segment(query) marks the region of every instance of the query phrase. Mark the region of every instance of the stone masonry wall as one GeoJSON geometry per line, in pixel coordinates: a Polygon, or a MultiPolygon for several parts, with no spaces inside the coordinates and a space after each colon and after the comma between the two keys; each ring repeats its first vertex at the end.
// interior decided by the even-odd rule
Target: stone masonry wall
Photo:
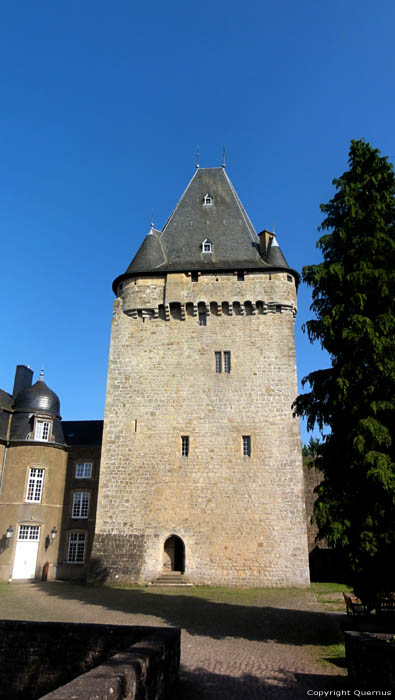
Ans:
{"type": "Polygon", "coordinates": [[[49,692],[45,697],[52,700],[85,700],[89,698],[121,700],[126,697],[132,700],[143,697],[149,700],[160,700],[166,696],[166,691],[177,681],[180,655],[180,629],[115,625],[85,624],[0,620],[0,680],[1,696],[10,700],[36,700],[49,692]]]}
{"type": "Polygon", "coordinates": [[[284,273],[251,273],[239,282],[234,274],[201,275],[196,283],[186,274],[169,274],[166,279],[135,280],[126,285],[115,302],[109,368],[98,509],[93,556],[110,579],[148,581],[161,574],[164,542],[172,534],[178,535],[185,543],[185,575],[195,583],[238,585],[305,585],[309,582],[302,464],[298,421],[292,417],[291,405],[297,393],[294,340],[295,288],[293,277],[284,273]],[[215,372],[215,352],[231,351],[231,373],[215,372]],[[242,436],[251,437],[251,456],[243,456],[242,436]],[[189,456],[181,456],[181,436],[189,436],[189,456]],[[207,326],[199,325],[198,310],[207,310],[207,326]],[[143,543],[144,554],[135,542],[143,543]]]}

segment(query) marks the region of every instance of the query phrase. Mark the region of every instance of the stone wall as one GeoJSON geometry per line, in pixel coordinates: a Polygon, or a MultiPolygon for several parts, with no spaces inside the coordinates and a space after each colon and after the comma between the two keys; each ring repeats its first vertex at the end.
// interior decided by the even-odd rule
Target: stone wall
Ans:
{"type": "Polygon", "coordinates": [[[387,694],[391,695],[391,691],[395,691],[395,647],[393,634],[346,631],[344,633],[347,669],[350,681],[356,688],[375,690],[377,695],[380,690],[386,690],[387,694]]]}
{"type": "Polygon", "coordinates": [[[0,685],[3,695],[8,700],[35,700],[44,696],[49,700],[85,700],[91,696],[101,700],[110,697],[115,700],[127,697],[131,700],[144,697],[148,700],[158,700],[165,697],[168,690],[177,680],[180,654],[180,630],[166,628],[136,627],[117,625],[106,625],[12,621],[2,620],[0,624],[0,685]]]}
{"type": "Polygon", "coordinates": [[[286,273],[251,273],[239,282],[234,274],[201,275],[196,283],[187,274],[175,274],[157,279],[131,281],[122,288],[122,297],[115,301],[110,355],[98,509],[93,557],[109,579],[147,582],[162,573],[164,543],[170,535],[178,535],[185,544],[185,574],[192,582],[222,585],[305,585],[309,583],[303,477],[298,419],[293,418],[291,406],[297,393],[294,324],[296,301],[294,278],[286,273]],[[231,373],[216,373],[215,352],[231,352],[231,373]],[[242,436],[251,437],[251,456],[243,456],[242,436]],[[181,456],[181,436],[189,436],[189,456],[181,456]],[[206,325],[199,325],[199,311],[206,310],[206,325]]]}

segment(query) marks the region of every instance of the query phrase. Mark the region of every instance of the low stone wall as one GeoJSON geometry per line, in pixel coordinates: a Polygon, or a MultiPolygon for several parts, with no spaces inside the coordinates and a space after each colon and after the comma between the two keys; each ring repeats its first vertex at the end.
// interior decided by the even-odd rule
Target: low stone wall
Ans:
{"type": "Polygon", "coordinates": [[[349,679],[356,687],[377,690],[395,690],[395,645],[393,641],[395,637],[393,633],[378,633],[368,632],[344,631],[346,658],[349,679]]]}
{"type": "Polygon", "coordinates": [[[43,696],[48,700],[86,700],[93,697],[97,700],[132,700],[143,697],[147,700],[163,700],[178,677],[180,653],[180,630],[169,628],[138,627],[130,626],[18,621],[0,620],[0,686],[6,700],[37,700],[43,696]]]}

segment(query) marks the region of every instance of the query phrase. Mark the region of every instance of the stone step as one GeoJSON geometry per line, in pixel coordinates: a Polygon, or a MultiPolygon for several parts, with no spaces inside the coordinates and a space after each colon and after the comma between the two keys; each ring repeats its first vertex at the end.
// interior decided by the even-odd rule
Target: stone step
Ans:
{"type": "Polygon", "coordinates": [[[156,579],[149,584],[150,586],[161,587],[175,587],[173,586],[181,587],[192,586],[192,584],[185,578],[181,572],[173,571],[171,572],[165,572],[156,579]]]}

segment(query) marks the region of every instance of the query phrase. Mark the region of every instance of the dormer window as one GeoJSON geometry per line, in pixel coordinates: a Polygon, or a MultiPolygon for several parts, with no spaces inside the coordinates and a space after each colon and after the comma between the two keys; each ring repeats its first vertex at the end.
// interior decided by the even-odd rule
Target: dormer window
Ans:
{"type": "Polygon", "coordinates": [[[49,441],[50,437],[51,427],[51,421],[42,419],[36,419],[35,423],[34,432],[34,440],[41,441],[49,441]]]}
{"type": "Polygon", "coordinates": [[[208,193],[204,196],[203,200],[203,204],[207,206],[213,205],[213,197],[208,193]]]}
{"type": "Polygon", "coordinates": [[[205,239],[202,243],[202,252],[205,253],[212,253],[212,244],[210,240],[209,239],[205,239]]]}

